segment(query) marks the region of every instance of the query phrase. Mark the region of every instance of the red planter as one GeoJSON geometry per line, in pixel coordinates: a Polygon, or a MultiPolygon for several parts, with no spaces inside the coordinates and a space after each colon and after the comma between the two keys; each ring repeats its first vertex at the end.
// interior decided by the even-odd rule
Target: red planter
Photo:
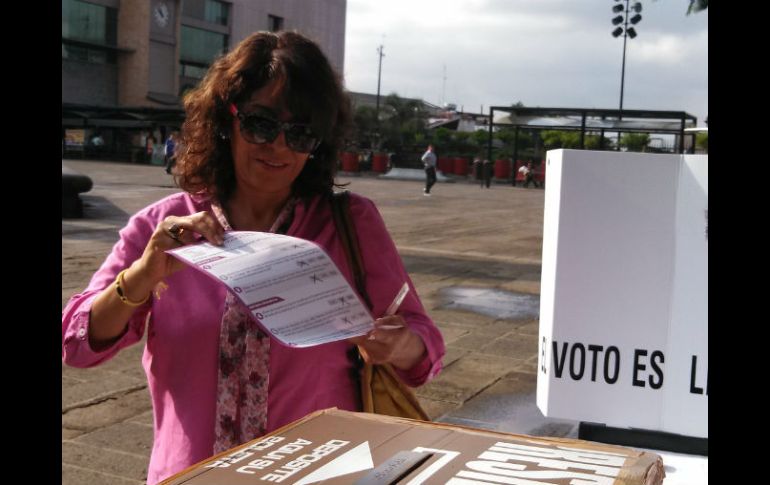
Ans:
{"type": "Polygon", "coordinates": [[[511,161],[506,159],[495,160],[494,171],[494,177],[498,179],[509,179],[511,172],[511,161]]]}
{"type": "Polygon", "coordinates": [[[372,165],[371,170],[375,172],[383,173],[387,170],[388,158],[387,154],[378,153],[373,155],[372,160],[372,165]]]}
{"type": "Polygon", "coordinates": [[[540,165],[539,166],[535,171],[534,176],[534,180],[542,184],[545,182],[546,168],[546,161],[542,160],[540,165]]]}
{"type": "Polygon", "coordinates": [[[443,173],[453,173],[453,159],[445,157],[439,157],[437,160],[437,169],[443,173]]]}
{"type": "Polygon", "coordinates": [[[342,171],[349,172],[357,172],[359,169],[358,154],[354,152],[343,152],[341,157],[342,163],[342,171]]]}
{"type": "Polygon", "coordinates": [[[468,159],[460,157],[456,157],[454,160],[454,174],[458,175],[463,176],[467,175],[468,171],[468,159]]]}
{"type": "Polygon", "coordinates": [[[513,168],[514,172],[515,182],[519,182],[524,180],[523,174],[522,176],[519,172],[519,168],[522,166],[526,165],[526,162],[521,160],[516,160],[516,161],[513,168]]]}

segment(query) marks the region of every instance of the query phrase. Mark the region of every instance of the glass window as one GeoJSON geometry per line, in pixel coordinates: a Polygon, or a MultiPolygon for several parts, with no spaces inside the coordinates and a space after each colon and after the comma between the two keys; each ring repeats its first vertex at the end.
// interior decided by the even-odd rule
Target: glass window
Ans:
{"type": "Polygon", "coordinates": [[[186,61],[191,61],[208,65],[219,55],[227,51],[227,35],[182,25],[181,32],[180,58],[186,61]]]}
{"type": "Polygon", "coordinates": [[[281,17],[268,14],[268,30],[273,32],[277,32],[283,29],[284,21],[285,20],[281,17]]]}
{"type": "Polygon", "coordinates": [[[62,38],[81,40],[108,45],[116,45],[117,39],[117,9],[87,3],[77,0],[62,0],[62,38]]]}
{"type": "Polygon", "coordinates": [[[62,42],[62,58],[73,60],[84,61],[88,61],[88,49],[84,47],[72,45],[62,42]]]}
{"type": "Polygon", "coordinates": [[[76,45],[63,41],[62,44],[62,58],[72,60],[104,64],[116,64],[116,53],[110,50],[93,47],[87,47],[76,45]]]}
{"type": "Polygon", "coordinates": [[[228,26],[228,12],[229,5],[223,2],[216,0],[206,0],[205,5],[204,20],[221,25],[228,26]]]}
{"type": "Polygon", "coordinates": [[[188,77],[196,79],[202,79],[209,68],[205,66],[198,65],[182,62],[180,62],[181,70],[181,76],[188,77]]]}
{"type": "Polygon", "coordinates": [[[107,46],[115,46],[117,42],[117,10],[76,0],[62,0],[62,58],[66,59],[98,63],[116,63],[116,53],[112,50],[90,45],[79,45],[70,41],[80,41],[107,46]]]}

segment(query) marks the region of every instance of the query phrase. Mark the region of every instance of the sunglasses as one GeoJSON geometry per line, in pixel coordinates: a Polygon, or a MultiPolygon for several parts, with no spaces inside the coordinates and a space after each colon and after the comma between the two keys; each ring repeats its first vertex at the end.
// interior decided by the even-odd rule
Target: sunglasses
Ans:
{"type": "Polygon", "coordinates": [[[230,103],[230,111],[239,121],[241,136],[249,143],[256,144],[273,143],[278,136],[280,132],[284,132],[287,146],[294,151],[304,153],[311,153],[317,148],[321,141],[312,131],[309,124],[280,122],[272,118],[256,114],[245,114],[239,111],[235,105],[230,103]]]}

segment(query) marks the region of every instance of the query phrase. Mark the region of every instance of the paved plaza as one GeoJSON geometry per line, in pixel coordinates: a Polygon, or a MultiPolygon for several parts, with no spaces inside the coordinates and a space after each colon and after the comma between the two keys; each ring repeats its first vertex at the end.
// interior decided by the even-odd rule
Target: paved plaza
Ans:
{"type": "MultiPolygon", "coordinates": [[[[494,183],[490,189],[482,189],[474,182],[437,183],[430,198],[422,195],[423,182],[353,175],[338,177],[351,190],[372,199],[378,206],[422,301],[443,334],[447,347],[443,373],[416,393],[433,420],[530,435],[577,437],[577,422],[543,418],[535,405],[539,295],[540,287],[544,191],[494,183]]],[[[152,442],[152,411],[141,361],[143,345],[134,345],[101,366],[90,369],[62,368],[62,483],[68,485],[136,485],[144,483],[152,442]]],[[[84,288],[111,248],[130,215],[153,201],[179,190],[162,167],[122,163],[66,160],[62,163],[93,180],[93,189],[81,196],[84,203],[84,219],[62,219],[62,309],[71,295],[84,288]]]]}

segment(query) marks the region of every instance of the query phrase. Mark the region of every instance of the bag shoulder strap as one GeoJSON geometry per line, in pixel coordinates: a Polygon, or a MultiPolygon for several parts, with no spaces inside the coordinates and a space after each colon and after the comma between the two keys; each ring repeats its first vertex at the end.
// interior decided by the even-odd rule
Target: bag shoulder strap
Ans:
{"type": "MultiPolygon", "coordinates": [[[[409,387],[404,384],[390,364],[375,365],[367,364],[360,353],[361,349],[356,346],[358,357],[357,362],[360,367],[361,403],[363,412],[386,414],[430,421],[430,417],[422,408],[419,402],[409,387]],[[380,405],[375,405],[376,396],[388,395],[388,398],[380,400],[388,404],[384,409],[380,409],[380,405]],[[375,372],[378,376],[375,380],[375,372]]],[[[344,191],[336,193],[332,192],[330,196],[330,203],[335,226],[347,258],[353,273],[357,291],[371,310],[372,306],[364,285],[365,279],[365,269],[361,255],[354,223],[350,211],[349,192],[344,191]]]]}
{"type": "Polygon", "coordinates": [[[350,211],[350,200],[348,191],[341,192],[333,192],[330,197],[330,201],[335,227],[343,247],[348,262],[353,273],[356,289],[359,294],[364,300],[371,311],[372,305],[365,288],[365,269],[355,228],[350,211]]]}

